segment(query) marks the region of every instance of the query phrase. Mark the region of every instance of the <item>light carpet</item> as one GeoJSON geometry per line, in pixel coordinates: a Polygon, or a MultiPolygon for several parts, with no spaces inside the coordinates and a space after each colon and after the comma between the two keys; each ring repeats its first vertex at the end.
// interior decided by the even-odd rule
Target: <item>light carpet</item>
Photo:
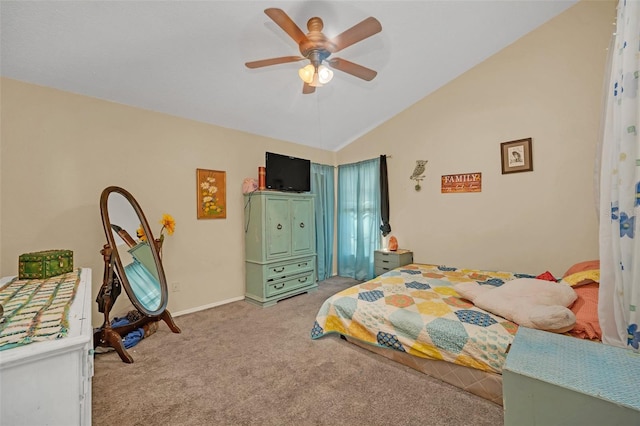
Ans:
{"type": "Polygon", "coordinates": [[[324,300],[335,293],[357,283],[350,279],[335,277],[320,283],[317,291],[284,300],[269,308],[262,308],[240,301],[175,318],[183,333],[174,335],[162,321],[158,331],[129,350],[134,359],[134,364],[124,364],[115,352],[96,354],[93,382],[93,425],[420,425],[503,425],[502,407],[351,344],[333,335],[314,341],[309,336],[318,310],[324,300]]]}

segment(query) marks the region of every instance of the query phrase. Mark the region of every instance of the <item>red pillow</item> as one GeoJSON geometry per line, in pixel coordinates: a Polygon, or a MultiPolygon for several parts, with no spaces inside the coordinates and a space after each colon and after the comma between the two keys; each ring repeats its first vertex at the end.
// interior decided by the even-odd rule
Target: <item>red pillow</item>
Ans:
{"type": "Polygon", "coordinates": [[[550,281],[557,282],[557,280],[553,275],[553,274],[548,271],[544,272],[544,273],[537,276],[536,279],[538,279],[550,281]]]}
{"type": "Polygon", "coordinates": [[[599,283],[592,283],[573,288],[578,297],[574,303],[570,308],[576,317],[576,324],[573,329],[569,331],[569,334],[575,337],[593,340],[601,340],[602,334],[598,318],[598,301],[599,283]]]}

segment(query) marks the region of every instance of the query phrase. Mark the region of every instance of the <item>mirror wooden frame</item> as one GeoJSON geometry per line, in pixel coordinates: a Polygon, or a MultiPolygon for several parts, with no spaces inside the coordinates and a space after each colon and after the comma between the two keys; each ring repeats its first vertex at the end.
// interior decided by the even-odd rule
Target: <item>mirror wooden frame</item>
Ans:
{"type": "Polygon", "coordinates": [[[174,333],[181,333],[180,329],[175,323],[170,313],[166,309],[168,298],[168,289],[158,247],[156,243],[143,211],[135,199],[128,191],[116,186],[111,186],[104,189],[101,195],[100,204],[103,227],[107,241],[100,252],[103,256],[104,266],[103,282],[96,300],[100,310],[104,315],[104,323],[94,334],[94,350],[97,346],[114,348],[124,362],[133,364],[133,359],[126,350],[122,341],[122,337],[147,324],[163,320],[174,333]],[[112,231],[112,224],[109,217],[108,200],[110,195],[115,193],[123,196],[130,204],[137,215],[148,241],[157,271],[160,288],[160,302],[157,309],[151,310],[142,304],[133,290],[125,272],[112,231]],[[121,291],[122,286],[133,306],[141,313],[141,318],[131,323],[115,327],[111,325],[110,312],[121,291]]]}

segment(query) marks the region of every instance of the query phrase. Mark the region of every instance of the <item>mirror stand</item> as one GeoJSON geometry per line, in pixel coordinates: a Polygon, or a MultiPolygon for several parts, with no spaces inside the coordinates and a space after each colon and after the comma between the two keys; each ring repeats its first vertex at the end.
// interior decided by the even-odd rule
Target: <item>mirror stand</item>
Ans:
{"type": "Polygon", "coordinates": [[[133,196],[121,187],[111,186],[104,189],[100,199],[100,207],[103,225],[107,242],[101,251],[104,263],[104,273],[102,285],[96,299],[99,311],[104,314],[104,324],[94,332],[94,349],[99,346],[114,348],[124,363],[132,363],[133,359],[127,352],[122,339],[130,333],[141,328],[148,329],[147,324],[154,324],[163,320],[173,333],[181,333],[171,315],[166,309],[168,300],[168,289],[160,254],[161,242],[156,242],[142,209],[133,196]],[[110,320],[111,311],[123,289],[140,316],[136,315],[129,323],[113,326],[110,320]],[[131,236],[136,234],[138,241],[131,236]]]}
{"type": "Polygon", "coordinates": [[[94,332],[94,349],[99,346],[102,347],[112,347],[118,354],[123,362],[128,363],[133,363],[133,358],[128,353],[123,344],[122,337],[137,329],[142,327],[146,324],[163,320],[173,333],[181,333],[180,329],[175,323],[171,315],[165,308],[159,316],[151,316],[141,313],[142,317],[132,323],[120,326],[112,327],[110,320],[110,311],[121,291],[121,284],[114,267],[114,263],[112,257],[112,250],[109,244],[105,244],[103,248],[100,252],[103,256],[104,266],[103,283],[96,300],[99,306],[99,311],[104,313],[104,321],[102,326],[94,332]]]}

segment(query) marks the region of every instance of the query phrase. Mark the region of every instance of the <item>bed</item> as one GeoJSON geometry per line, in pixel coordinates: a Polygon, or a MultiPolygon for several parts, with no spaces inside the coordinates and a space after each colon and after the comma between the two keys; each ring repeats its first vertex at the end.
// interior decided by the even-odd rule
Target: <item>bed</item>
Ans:
{"type": "Polygon", "coordinates": [[[332,334],[339,334],[352,343],[468,391],[502,406],[502,370],[509,348],[518,328],[516,323],[479,308],[459,295],[453,287],[461,283],[474,283],[493,289],[518,278],[537,278],[533,275],[499,271],[489,271],[424,264],[410,264],[390,271],[371,280],[346,289],[328,298],[319,309],[311,333],[313,340],[332,334]]]}

